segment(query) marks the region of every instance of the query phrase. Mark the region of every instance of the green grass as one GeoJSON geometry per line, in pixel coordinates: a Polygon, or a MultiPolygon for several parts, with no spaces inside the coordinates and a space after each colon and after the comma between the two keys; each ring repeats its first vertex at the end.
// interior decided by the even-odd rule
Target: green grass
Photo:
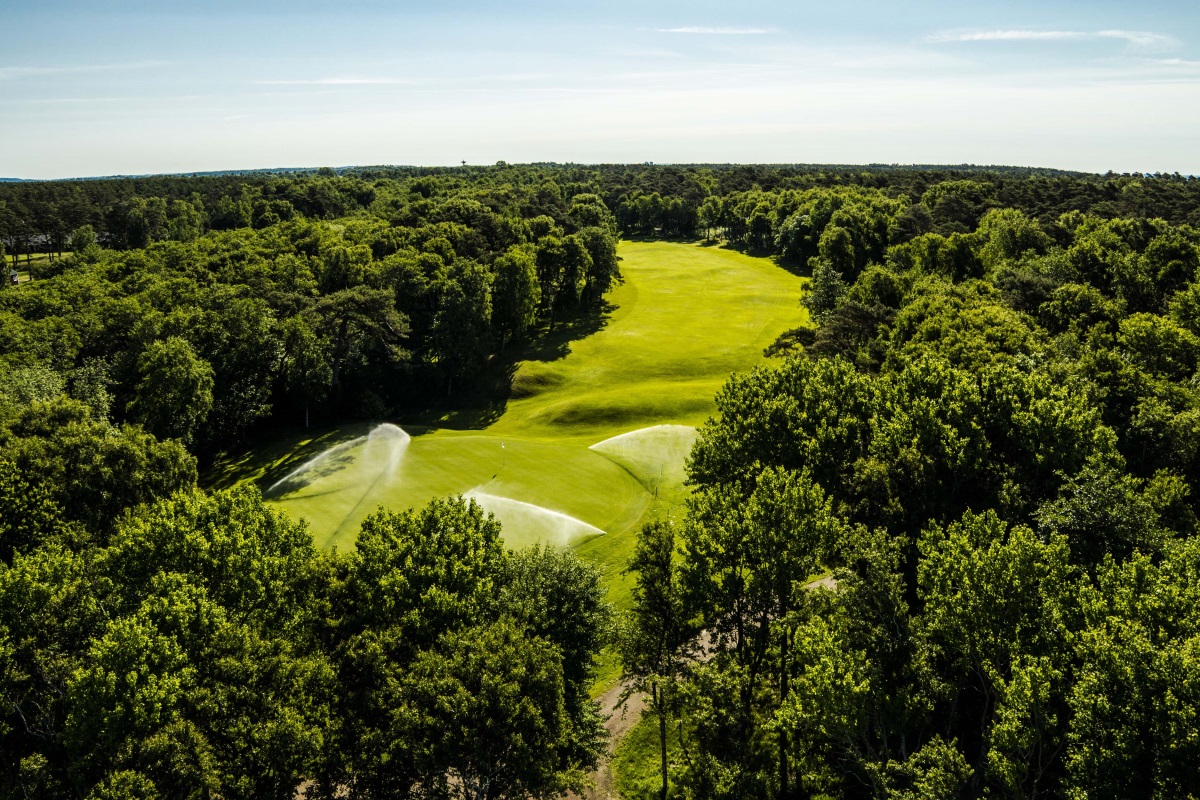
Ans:
{"type": "MultiPolygon", "coordinates": [[[[32,264],[35,274],[41,275],[40,267],[52,263],[50,254],[42,253],[32,254],[31,261],[24,253],[20,256],[16,265],[12,264],[12,256],[9,254],[0,259],[0,273],[8,286],[12,269],[15,265],[19,275],[19,283],[27,283],[30,279],[29,268],[32,264]]],[[[70,251],[60,254],[54,254],[54,260],[56,261],[71,255],[70,251]]]]}
{"type": "Polygon", "coordinates": [[[372,448],[364,438],[372,426],[364,424],[277,439],[217,466],[207,479],[213,487],[253,480],[265,489],[292,470],[331,447],[339,449],[304,477],[266,496],[291,513],[307,519],[318,543],[343,549],[352,546],[361,520],[378,507],[413,507],[438,496],[474,491],[517,503],[484,499],[505,525],[505,541],[515,547],[543,538],[570,546],[604,571],[610,600],[619,607],[628,606],[630,585],[622,572],[632,551],[636,530],[644,521],[672,513],[685,496],[683,462],[695,434],[693,429],[712,413],[715,394],[732,372],[748,369],[761,361],[763,348],[805,318],[798,301],[802,279],[771,262],[720,248],[665,242],[622,242],[619,249],[625,281],[607,296],[612,310],[599,328],[586,334],[561,330],[521,352],[507,401],[481,423],[469,413],[450,414],[439,428],[395,420],[413,435],[397,465],[389,465],[386,448],[372,448]],[[529,506],[565,514],[583,524],[566,523],[529,506]],[[455,430],[468,419],[475,430],[455,430]],[[583,525],[605,531],[598,536],[583,525]]]}
{"type": "Polygon", "coordinates": [[[699,425],[712,411],[714,394],[733,371],[745,370],[762,359],[761,351],[783,331],[799,324],[804,316],[798,302],[801,279],[765,259],[753,258],[725,249],[666,242],[623,242],[619,249],[625,281],[607,297],[615,308],[604,329],[572,344],[568,356],[554,361],[528,361],[520,365],[506,412],[492,427],[491,431],[573,439],[590,444],[636,429],[657,424],[699,425]]]}
{"type": "MultiPolygon", "coordinates": [[[[612,764],[615,788],[618,795],[626,800],[658,800],[661,790],[661,759],[658,718],[652,713],[646,713],[628,732],[615,748],[612,764]]],[[[667,733],[668,765],[674,764],[679,758],[680,744],[677,724],[668,724],[667,733]]]]}
{"type": "MultiPolygon", "coordinates": [[[[402,507],[421,505],[431,498],[477,491],[489,496],[507,498],[565,514],[603,530],[625,530],[638,521],[649,499],[643,487],[626,471],[608,459],[577,445],[522,439],[506,439],[492,435],[442,429],[413,437],[395,470],[389,473],[385,459],[368,457],[368,443],[357,440],[344,447],[344,463],[335,463],[311,480],[282,495],[267,494],[295,515],[307,518],[318,543],[344,548],[353,544],[361,519],[379,506],[402,507]]],[[[547,527],[536,518],[526,519],[509,509],[491,508],[505,525],[505,542],[517,548],[548,536],[538,534],[547,527]]],[[[567,540],[555,543],[575,544],[576,535],[568,534],[567,540]]]]}

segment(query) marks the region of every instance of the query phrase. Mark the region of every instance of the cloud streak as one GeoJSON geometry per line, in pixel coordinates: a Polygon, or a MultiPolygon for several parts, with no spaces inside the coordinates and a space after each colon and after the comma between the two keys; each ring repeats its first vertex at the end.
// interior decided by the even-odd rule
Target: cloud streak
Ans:
{"type": "Polygon", "coordinates": [[[258,85],[331,86],[380,85],[410,85],[417,82],[410,79],[406,79],[390,77],[328,77],[330,78],[306,79],[265,80],[256,81],[258,85]]]}
{"type": "Polygon", "coordinates": [[[931,43],[969,42],[992,41],[1054,41],[1100,39],[1118,39],[1137,46],[1148,46],[1174,44],[1175,40],[1171,36],[1145,31],[1117,30],[1085,31],[1056,30],[1000,29],[980,31],[944,31],[927,36],[924,41],[931,43]]]}
{"type": "Polygon", "coordinates": [[[0,67],[0,80],[11,80],[26,78],[68,74],[80,74],[143,69],[165,66],[168,62],[158,61],[145,61],[141,62],[118,64],[81,65],[65,66],[18,66],[0,67]]]}
{"type": "Polygon", "coordinates": [[[697,26],[686,26],[682,27],[652,29],[658,33],[705,35],[764,35],[776,32],[775,29],[765,28],[704,27],[697,26]]]}

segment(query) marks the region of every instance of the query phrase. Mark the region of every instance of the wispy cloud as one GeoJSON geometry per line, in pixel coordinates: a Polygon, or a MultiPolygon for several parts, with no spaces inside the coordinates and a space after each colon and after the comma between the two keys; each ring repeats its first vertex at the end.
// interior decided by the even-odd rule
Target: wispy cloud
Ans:
{"type": "Polygon", "coordinates": [[[976,31],[942,31],[925,37],[925,42],[934,43],[992,41],[1047,41],[1080,40],[1105,38],[1122,40],[1140,47],[1174,44],[1175,40],[1167,35],[1144,31],[1118,30],[1084,31],[1055,30],[1005,29],[976,31]]]}
{"type": "Polygon", "coordinates": [[[1192,60],[1176,58],[1168,59],[1156,59],[1150,60],[1150,63],[1165,67],[1173,67],[1189,69],[1200,69],[1200,60],[1192,60]]]}
{"type": "Polygon", "coordinates": [[[120,102],[129,99],[120,97],[91,97],[87,98],[71,97],[65,97],[61,98],[37,98],[20,101],[27,104],[34,105],[73,104],[120,102]]]}
{"type": "Polygon", "coordinates": [[[11,80],[23,78],[68,74],[92,73],[144,69],[164,66],[169,62],[157,61],[144,61],[131,63],[59,66],[16,66],[0,67],[0,80],[11,80]]]}
{"type": "Polygon", "coordinates": [[[1104,30],[1096,33],[1096,37],[1122,39],[1132,44],[1143,46],[1175,44],[1176,40],[1170,36],[1152,32],[1120,30],[1104,30]]]}
{"type": "Polygon", "coordinates": [[[552,73],[525,72],[527,73],[499,73],[484,75],[449,77],[438,80],[427,78],[404,78],[385,76],[363,77],[331,77],[312,79],[271,79],[254,81],[255,85],[278,86],[308,86],[327,87],[350,86],[397,86],[416,87],[439,83],[478,83],[482,82],[519,84],[539,81],[554,77],[552,73]]]}
{"type": "Polygon", "coordinates": [[[678,59],[687,57],[684,53],[674,50],[659,48],[619,48],[612,51],[613,55],[624,58],[671,59],[678,59]]]}
{"type": "Polygon", "coordinates": [[[329,78],[309,79],[262,80],[255,83],[264,85],[330,86],[379,85],[410,85],[417,82],[409,79],[390,77],[327,77],[329,78]]]}
{"type": "Polygon", "coordinates": [[[776,29],[764,28],[705,27],[686,26],[685,27],[663,28],[653,29],[653,32],[679,34],[712,35],[764,35],[776,32],[776,29]]]}

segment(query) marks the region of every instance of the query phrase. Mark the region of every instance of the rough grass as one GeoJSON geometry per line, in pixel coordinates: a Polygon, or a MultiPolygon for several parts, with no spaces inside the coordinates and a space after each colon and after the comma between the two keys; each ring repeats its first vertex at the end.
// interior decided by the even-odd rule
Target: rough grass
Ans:
{"type": "MultiPolygon", "coordinates": [[[[503,411],[470,431],[420,427],[396,419],[413,437],[393,475],[365,469],[353,442],[372,426],[361,424],[318,434],[279,438],[218,466],[207,480],[213,487],[251,480],[265,488],[330,446],[345,445],[336,460],[272,501],[308,521],[318,544],[352,547],[361,519],[379,507],[419,506],[433,497],[475,491],[548,508],[607,531],[605,535],[564,542],[604,571],[610,600],[622,608],[629,603],[629,582],[623,571],[632,551],[636,530],[644,521],[672,514],[684,497],[683,462],[697,426],[712,412],[714,395],[732,372],[748,369],[763,360],[762,348],[806,318],[798,303],[801,279],[770,261],[723,249],[664,242],[622,242],[619,250],[625,282],[608,295],[612,309],[605,324],[579,338],[532,343],[518,367],[503,411]]],[[[504,540],[513,547],[547,536],[545,529],[519,518],[507,520],[504,540]]]]}
{"type": "MultiPolygon", "coordinates": [[[[661,762],[658,720],[652,713],[647,713],[616,746],[613,756],[614,787],[620,797],[626,800],[658,800],[661,790],[661,762]]],[[[668,765],[677,761],[680,749],[678,726],[669,723],[667,733],[668,765]]]]}

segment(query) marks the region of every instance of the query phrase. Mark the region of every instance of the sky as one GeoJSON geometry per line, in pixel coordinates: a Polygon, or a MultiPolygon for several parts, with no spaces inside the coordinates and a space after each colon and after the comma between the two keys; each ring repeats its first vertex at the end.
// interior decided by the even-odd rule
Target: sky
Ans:
{"type": "Polygon", "coordinates": [[[394,164],[427,165],[547,162],[1005,164],[1095,171],[1200,173],[1200,4],[1194,0],[942,2],[868,0],[683,2],[559,0],[555,2],[203,1],[0,0],[0,177],[45,178],[260,168],[394,164]]]}

